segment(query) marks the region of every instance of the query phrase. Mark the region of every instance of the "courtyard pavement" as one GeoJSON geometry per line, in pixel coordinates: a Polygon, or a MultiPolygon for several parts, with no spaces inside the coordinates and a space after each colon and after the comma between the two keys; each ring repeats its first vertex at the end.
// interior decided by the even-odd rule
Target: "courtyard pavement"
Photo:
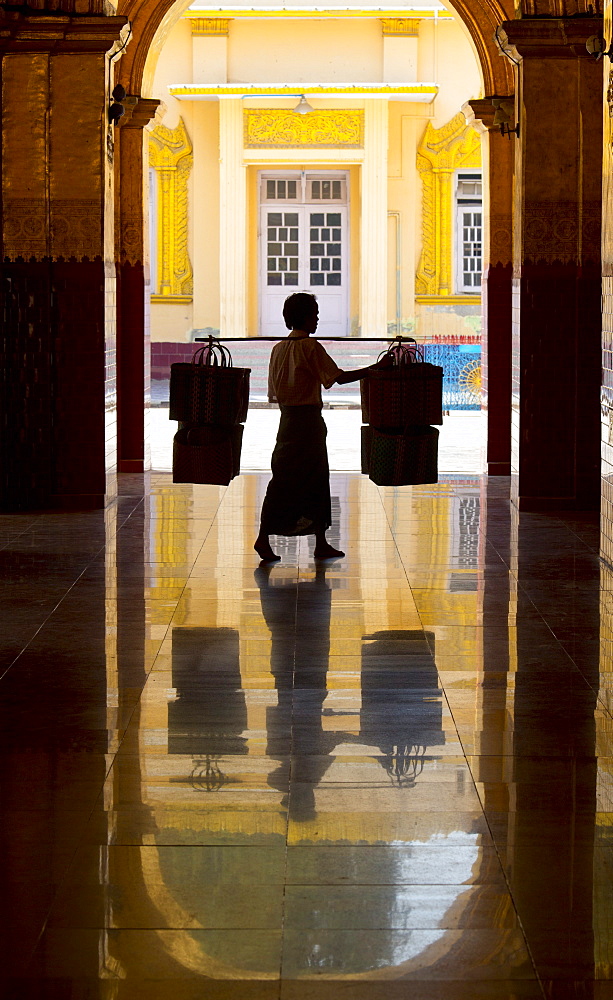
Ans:
{"type": "MultiPolygon", "coordinates": [[[[439,430],[439,472],[480,473],[484,471],[484,433],[485,419],[479,411],[452,411],[439,430]]],[[[360,471],[360,443],[361,411],[357,409],[324,409],[323,414],[328,427],[328,450],[331,471],[360,471]]],[[[244,432],[241,465],[241,471],[265,471],[270,469],[270,459],[278,426],[279,412],[275,409],[250,409],[244,432]]],[[[172,440],[177,428],[176,422],[168,420],[168,407],[151,407],[151,422],[152,467],[156,471],[169,471],[172,466],[172,440]]]]}

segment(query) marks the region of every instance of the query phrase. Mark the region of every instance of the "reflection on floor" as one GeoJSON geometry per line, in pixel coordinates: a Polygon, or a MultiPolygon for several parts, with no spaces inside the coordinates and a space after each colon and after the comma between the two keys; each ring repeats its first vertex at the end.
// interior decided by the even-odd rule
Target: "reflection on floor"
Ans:
{"type": "Polygon", "coordinates": [[[1,996],[16,1000],[462,1000],[613,997],[613,700],[612,575],[599,567],[597,528],[591,519],[519,515],[508,507],[508,480],[452,477],[431,488],[379,489],[357,474],[333,476],[334,542],[348,551],[343,561],[314,565],[309,540],[281,540],[282,564],[262,569],[251,547],[267,477],[243,475],[228,488],[172,486],[168,476],[123,477],[121,500],[104,513],[0,517],[2,584],[1,874],[2,914],[1,996]]]}

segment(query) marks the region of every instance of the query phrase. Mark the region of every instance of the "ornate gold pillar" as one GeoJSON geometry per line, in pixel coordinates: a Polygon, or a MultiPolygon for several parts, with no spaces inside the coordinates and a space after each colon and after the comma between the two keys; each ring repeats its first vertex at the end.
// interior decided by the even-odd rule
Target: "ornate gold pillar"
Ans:
{"type": "Polygon", "coordinates": [[[498,128],[493,127],[495,109],[491,98],[469,101],[464,109],[466,118],[482,136],[482,160],[487,174],[485,212],[486,225],[483,252],[482,307],[482,405],[487,414],[487,466],[489,475],[510,475],[511,435],[512,266],[512,216],[514,145],[513,137],[503,136],[498,128]]]}
{"type": "Polygon", "coordinates": [[[150,221],[155,227],[156,276],[152,289],[153,301],[191,301],[193,290],[193,274],[188,249],[188,179],[193,163],[192,145],[181,117],[173,130],[159,124],[152,130],[149,139],[149,165],[154,168],[156,189],[155,193],[156,219],[150,221]]]}
{"type": "Polygon", "coordinates": [[[505,22],[498,34],[502,47],[517,67],[516,112],[520,135],[516,147],[514,203],[513,348],[512,415],[512,498],[521,510],[595,509],[599,508],[601,289],[600,261],[602,150],[602,62],[595,62],[585,49],[586,38],[601,31],[602,19],[583,17],[560,19],[527,18],[505,22]]]}
{"type": "Polygon", "coordinates": [[[101,507],[116,488],[115,287],[112,198],[113,126],[108,124],[110,54],[125,41],[125,17],[49,14],[42,10],[31,16],[14,10],[0,14],[0,46],[2,81],[2,181],[0,221],[4,321],[1,346],[3,379],[0,388],[0,504],[10,507],[101,507]]]}
{"type": "Polygon", "coordinates": [[[434,301],[454,293],[453,274],[453,175],[458,168],[481,168],[481,143],[475,129],[467,126],[465,116],[460,112],[440,128],[434,128],[429,121],[417,150],[417,168],[421,176],[422,186],[422,250],[416,276],[416,292],[422,302],[434,301]]]}
{"type": "Polygon", "coordinates": [[[151,467],[147,419],[150,400],[150,346],[149,323],[150,275],[147,229],[148,210],[144,205],[144,194],[148,189],[145,178],[144,130],[154,116],[159,105],[158,101],[130,95],[125,101],[126,115],[120,120],[116,147],[116,199],[117,349],[118,449],[118,468],[120,472],[142,472],[151,467]]]}

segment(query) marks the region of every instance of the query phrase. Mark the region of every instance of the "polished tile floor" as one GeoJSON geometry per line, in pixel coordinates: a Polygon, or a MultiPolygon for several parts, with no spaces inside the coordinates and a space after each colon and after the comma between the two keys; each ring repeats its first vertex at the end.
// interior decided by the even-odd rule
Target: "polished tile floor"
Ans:
{"type": "Polygon", "coordinates": [[[599,562],[597,525],[590,516],[519,515],[508,505],[508,480],[446,476],[437,486],[382,490],[357,474],[334,474],[332,540],[347,550],[344,560],[315,565],[310,540],[279,540],[282,563],[263,569],[251,547],[267,476],[245,474],[228,488],[176,486],[164,474],[121,478],[119,501],[104,512],[0,516],[0,704],[1,872],[0,995],[8,1000],[446,1000],[613,998],[613,575],[599,562]]]}

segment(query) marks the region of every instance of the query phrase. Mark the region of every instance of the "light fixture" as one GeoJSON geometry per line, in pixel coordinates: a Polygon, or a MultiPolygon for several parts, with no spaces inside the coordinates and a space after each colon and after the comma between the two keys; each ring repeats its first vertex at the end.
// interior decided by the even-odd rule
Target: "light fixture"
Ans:
{"type": "Polygon", "coordinates": [[[611,60],[613,56],[613,41],[608,50],[606,49],[607,44],[602,34],[596,34],[589,37],[586,42],[586,50],[597,61],[604,55],[608,56],[611,60]]]}
{"type": "Polygon", "coordinates": [[[493,119],[492,130],[498,129],[501,135],[506,135],[510,138],[511,134],[515,134],[519,138],[519,122],[511,129],[509,123],[514,114],[515,107],[513,99],[503,98],[492,98],[492,104],[495,109],[495,114],[493,119]]]}
{"type": "Polygon", "coordinates": [[[304,94],[299,97],[300,98],[299,102],[293,110],[295,113],[303,115],[313,113],[315,109],[309,104],[304,94]]]}
{"type": "Polygon", "coordinates": [[[108,108],[108,118],[109,124],[115,125],[124,114],[125,112],[125,108],[123,102],[127,95],[124,87],[120,84],[117,84],[112,93],[112,102],[108,108]]]}

